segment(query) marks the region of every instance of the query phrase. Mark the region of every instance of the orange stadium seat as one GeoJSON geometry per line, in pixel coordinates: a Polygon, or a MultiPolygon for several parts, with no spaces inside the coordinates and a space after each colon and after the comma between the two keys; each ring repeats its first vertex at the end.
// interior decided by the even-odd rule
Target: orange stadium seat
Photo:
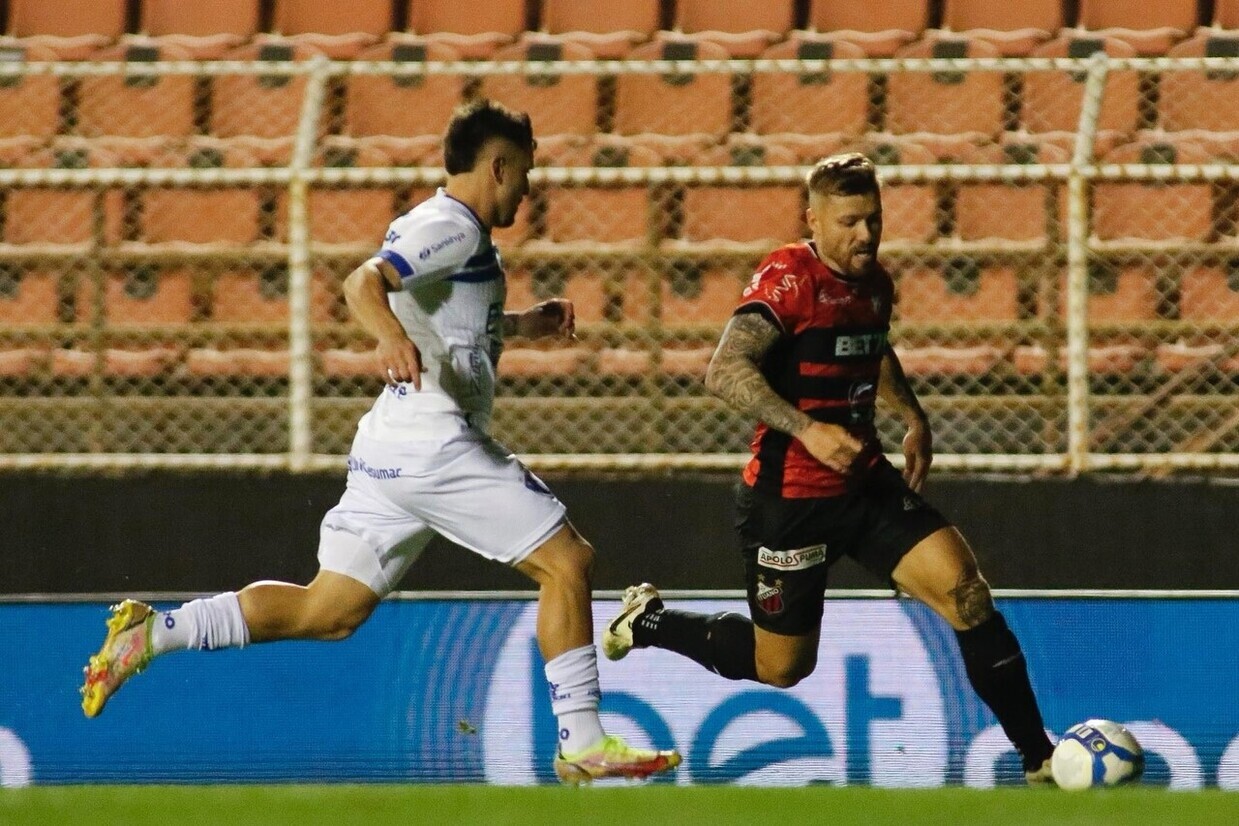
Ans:
{"type": "Polygon", "coordinates": [[[690,186],[685,188],[683,203],[683,224],[679,239],[668,241],[667,248],[675,250],[729,247],[749,249],[760,255],[780,245],[793,242],[805,237],[804,212],[802,185],[724,186],[690,186]]]}
{"type": "Polygon", "coordinates": [[[1004,56],[1026,56],[1041,42],[1047,41],[1057,33],[1064,23],[1062,0],[1024,0],[1018,3],[995,2],[991,0],[944,0],[943,29],[992,42],[1004,56]]]}
{"type": "Polygon", "coordinates": [[[708,40],[723,46],[733,58],[754,58],[771,45],[784,39],[794,25],[794,3],[790,0],[767,0],[758,4],[747,0],[677,0],[675,26],[677,32],[697,40],[708,40]]]}
{"type": "Polygon", "coordinates": [[[893,346],[904,371],[908,376],[949,378],[954,377],[968,377],[973,378],[990,375],[997,370],[1007,357],[1007,348],[988,343],[981,343],[962,345],[927,345],[915,346],[904,343],[893,346]]]}
{"type": "Polygon", "coordinates": [[[206,347],[189,349],[184,362],[186,372],[192,376],[209,379],[222,379],[239,377],[277,379],[286,377],[289,371],[291,360],[289,351],[285,349],[265,349],[249,347],[235,347],[224,349],[206,347]]]}
{"type": "MultiPolygon", "coordinates": [[[[109,325],[179,324],[191,322],[194,312],[192,272],[184,270],[161,270],[151,265],[136,265],[123,272],[108,273],[104,278],[103,319],[109,325]]],[[[81,323],[90,322],[95,316],[96,283],[91,277],[81,277],[78,282],[75,306],[75,319],[81,323]]]]}
{"type": "Polygon", "coordinates": [[[1165,54],[1173,44],[1195,30],[1198,22],[1197,0],[1161,0],[1155,3],[1134,3],[1129,0],[1080,0],[1078,23],[1079,28],[1129,42],[1140,55],[1156,56],[1165,54]]]}
{"type": "MultiPolygon", "coordinates": [[[[593,134],[597,129],[598,76],[589,74],[539,74],[532,71],[526,73],[510,73],[483,76],[481,83],[481,95],[529,113],[537,135],[576,134],[593,134]]],[[[528,40],[495,51],[493,59],[523,61],[531,70],[540,62],[568,60],[593,60],[595,56],[586,46],[570,42],[528,40]]]]}
{"type": "Polygon", "coordinates": [[[810,0],[808,21],[811,29],[823,33],[829,33],[832,37],[853,42],[860,46],[872,57],[891,57],[900,48],[918,38],[928,25],[930,0],[887,0],[878,4],[867,0],[810,0]]]}
{"type": "MultiPolygon", "coordinates": [[[[979,181],[959,182],[955,200],[955,226],[957,238],[966,242],[990,242],[1002,247],[1017,245],[1041,245],[1048,238],[1048,228],[1055,222],[1060,223],[1057,234],[1061,234],[1060,215],[1050,212],[1056,202],[1050,197],[1054,186],[1061,192],[1056,206],[1060,213],[1066,208],[1061,186],[1041,181],[1014,183],[979,181]]],[[[977,164],[1056,164],[1069,162],[1069,150],[1053,144],[1022,143],[1013,141],[1004,144],[976,148],[962,161],[977,164]]]]}
{"type": "MultiPolygon", "coordinates": [[[[224,75],[213,76],[212,112],[210,133],[221,137],[248,136],[269,137],[287,137],[295,134],[308,76],[240,74],[224,75]]],[[[283,62],[307,60],[322,53],[304,43],[276,43],[250,44],[229,52],[225,57],[230,60],[283,62]]]]}
{"type": "Polygon", "coordinates": [[[515,41],[526,29],[526,0],[490,0],[484,3],[461,3],[456,0],[410,0],[407,19],[409,31],[430,41],[443,43],[454,48],[466,59],[487,59],[496,50],[515,41]]]}
{"type": "MultiPolygon", "coordinates": [[[[1092,227],[1094,237],[1102,241],[1131,240],[1173,242],[1208,240],[1213,224],[1212,211],[1213,203],[1211,185],[1208,181],[1176,182],[1097,181],[1093,186],[1092,227]]],[[[1196,144],[1184,141],[1171,142],[1150,138],[1115,148],[1101,159],[1101,163],[1124,164],[1149,164],[1202,163],[1210,160],[1209,152],[1196,144]]]]}
{"type": "MultiPolygon", "coordinates": [[[[1157,320],[1160,300],[1157,271],[1147,264],[1123,265],[1100,263],[1090,268],[1088,314],[1089,323],[1125,323],[1157,320]]],[[[1059,276],[1057,313],[1060,318],[1065,318],[1067,311],[1067,274],[1063,273],[1059,276]]]]}
{"type": "Polygon", "coordinates": [[[738,273],[734,270],[716,266],[702,267],[690,267],[680,271],[673,270],[665,274],[661,281],[661,320],[666,325],[675,326],[712,325],[721,330],[739,303],[743,289],[749,279],[750,272],[738,273]]]}
{"type": "Polygon", "coordinates": [[[590,324],[606,321],[609,298],[606,275],[591,265],[576,266],[565,265],[546,271],[554,277],[547,278],[542,274],[524,267],[516,268],[508,273],[508,290],[507,309],[521,311],[551,297],[564,297],[573,301],[575,317],[578,324],[590,324]]]}
{"type": "Polygon", "coordinates": [[[158,345],[141,349],[107,347],[101,351],[90,351],[79,349],[57,349],[51,353],[51,368],[54,375],[69,378],[84,378],[94,375],[100,370],[109,377],[130,379],[153,378],[169,372],[180,358],[180,348],[158,345]]]}
{"type": "Polygon", "coordinates": [[[381,44],[358,54],[361,60],[392,61],[411,64],[409,74],[386,75],[356,74],[346,77],[345,127],[348,134],[357,137],[384,135],[401,137],[428,136],[437,144],[444,126],[462,100],[466,81],[463,76],[450,74],[422,74],[418,65],[430,61],[454,61],[460,59],[459,52],[440,43],[406,41],[381,44]]]}
{"type": "MultiPolygon", "coordinates": [[[[883,223],[883,243],[890,247],[920,246],[934,240],[938,233],[937,192],[932,184],[888,182],[882,186],[883,223]]],[[[897,143],[864,143],[852,148],[863,152],[880,166],[893,165],[920,165],[936,163],[936,157],[930,150],[910,141],[901,141],[897,143]]]]}
{"type": "MultiPolygon", "coordinates": [[[[1184,71],[1166,71],[1161,74],[1158,100],[1159,126],[1166,131],[1205,130],[1219,132],[1239,132],[1239,119],[1235,114],[1239,109],[1239,73],[1232,71],[1201,71],[1193,69],[1184,71]]],[[[1177,45],[1169,51],[1168,57],[1239,57],[1239,33],[1207,30],[1207,32],[1177,45]]]]}
{"type": "Polygon", "coordinates": [[[212,0],[208,2],[193,0],[142,0],[141,31],[161,44],[174,45],[189,52],[195,59],[211,60],[220,58],[228,51],[241,45],[260,31],[260,0],[212,0]]]}
{"type": "Polygon", "coordinates": [[[1239,0],[1214,0],[1214,11],[1212,22],[1214,28],[1232,30],[1239,29],[1239,0]]]}
{"type": "Polygon", "coordinates": [[[620,59],[626,56],[632,47],[651,38],[660,26],[660,0],[613,0],[601,4],[593,0],[545,0],[542,4],[542,23],[540,31],[566,42],[576,42],[586,46],[600,59],[620,59]]]}
{"type": "Polygon", "coordinates": [[[52,50],[63,60],[87,59],[92,53],[119,38],[125,31],[128,0],[11,0],[8,4],[8,34],[30,44],[44,46],[52,50]]]}
{"type": "MultiPolygon", "coordinates": [[[[252,270],[226,271],[213,278],[210,316],[214,322],[286,323],[289,317],[288,274],[286,266],[276,265],[258,271],[252,270]]],[[[333,319],[339,286],[324,273],[315,273],[311,281],[310,302],[310,320],[318,322],[327,322],[333,319]]]]}
{"type": "Polygon", "coordinates": [[[278,34],[314,47],[333,59],[350,59],[388,34],[392,28],[392,0],[351,0],[347,3],[327,2],[320,0],[276,0],[273,27],[278,34]]]}
{"type": "Polygon", "coordinates": [[[0,325],[50,324],[57,322],[59,311],[58,277],[55,273],[37,270],[27,270],[16,263],[0,264],[0,325]]]}
{"type": "MultiPolygon", "coordinates": [[[[724,72],[657,75],[633,73],[619,74],[616,79],[615,132],[625,135],[646,133],[667,134],[707,134],[720,137],[732,131],[732,96],[730,75],[724,72]]],[[[709,41],[695,42],[661,37],[654,42],[637,47],[629,54],[632,60],[676,60],[685,61],[727,59],[728,55],[723,47],[709,41]]]]}
{"type": "MultiPolygon", "coordinates": [[[[752,130],[762,135],[791,133],[818,136],[832,134],[860,134],[867,129],[870,105],[869,73],[829,71],[804,73],[784,72],[756,72],[752,77],[750,123],[752,130]]],[[[865,53],[860,47],[845,41],[835,41],[804,35],[772,46],[760,55],[764,59],[805,59],[820,60],[865,58],[865,53]]]]}
{"type": "MultiPolygon", "coordinates": [[[[257,188],[242,186],[196,187],[155,186],[141,192],[141,216],[137,240],[146,245],[153,244],[226,249],[250,244],[260,240],[260,215],[263,197],[257,188]]],[[[206,168],[245,168],[259,165],[256,156],[242,146],[216,138],[199,137],[173,158],[172,164],[179,167],[206,168]]]]}
{"type": "MultiPolygon", "coordinates": [[[[62,92],[60,79],[50,74],[11,75],[0,86],[0,138],[35,136],[41,138],[50,137],[60,129],[62,114],[62,92]]],[[[0,43],[0,52],[9,62],[57,60],[57,54],[46,46],[0,43]]]]}
{"type": "MultiPolygon", "coordinates": [[[[102,193],[88,189],[47,187],[11,187],[4,200],[3,241],[12,244],[46,247],[50,250],[83,250],[98,242],[111,243],[119,239],[123,194],[118,190],[106,190],[102,193]],[[94,229],[99,210],[102,214],[104,231],[102,238],[96,238],[94,229]]],[[[20,159],[20,167],[71,169],[113,167],[117,165],[117,159],[109,152],[99,147],[77,146],[43,148],[20,159]]]]}
{"type": "MultiPolygon", "coordinates": [[[[1085,73],[1070,73],[1057,70],[1035,71],[1025,73],[1021,113],[1021,128],[1033,134],[1040,140],[1054,140],[1069,149],[1074,146],[1074,135],[1078,128],[1084,93],[1085,73]]],[[[1098,132],[1094,155],[1100,155],[1132,133],[1139,126],[1142,95],[1139,76],[1135,71],[1120,70],[1107,73],[1097,125],[1098,132]]],[[[1034,50],[1033,57],[1060,58],[1065,57],[1086,58],[1099,50],[1112,57],[1134,57],[1136,52],[1132,46],[1115,38],[1083,37],[1073,34],[1052,40],[1034,50]]]]}
{"type": "Polygon", "coordinates": [[[11,378],[26,378],[42,370],[50,358],[50,350],[45,347],[21,347],[5,346],[0,352],[0,376],[11,378]]]}
{"type": "MultiPolygon", "coordinates": [[[[197,77],[187,74],[145,75],[122,74],[86,76],[80,80],[77,132],[88,137],[109,136],[145,137],[190,135],[195,132],[195,104],[197,77]]],[[[108,48],[96,54],[93,59],[103,61],[116,61],[134,64],[164,60],[190,60],[193,54],[174,45],[132,43],[108,48]]]]}
{"type": "Polygon", "coordinates": [[[1180,317],[1186,321],[1239,323],[1239,269],[1232,265],[1225,268],[1200,266],[1190,268],[1183,273],[1180,286],[1180,317]]]}
{"type": "MultiPolygon", "coordinates": [[[[928,133],[967,137],[980,141],[992,139],[1003,131],[1005,111],[1005,83],[1002,71],[977,71],[964,72],[892,72],[888,78],[886,125],[888,131],[896,135],[928,133]]],[[[897,55],[902,58],[976,58],[999,57],[999,50],[987,41],[962,39],[953,35],[928,41],[919,41],[900,50],[897,55]]]]}
{"type": "Polygon", "coordinates": [[[633,249],[646,245],[649,235],[649,195],[646,186],[626,184],[613,186],[552,186],[546,192],[545,233],[544,240],[530,242],[526,247],[541,249],[547,244],[552,249],[591,251],[633,249]]]}
{"type": "Polygon", "coordinates": [[[946,262],[940,270],[913,266],[898,270],[896,282],[897,296],[896,310],[902,322],[942,322],[1015,321],[1019,316],[1019,284],[1016,269],[1011,266],[982,266],[976,259],[955,258],[946,262]]]}

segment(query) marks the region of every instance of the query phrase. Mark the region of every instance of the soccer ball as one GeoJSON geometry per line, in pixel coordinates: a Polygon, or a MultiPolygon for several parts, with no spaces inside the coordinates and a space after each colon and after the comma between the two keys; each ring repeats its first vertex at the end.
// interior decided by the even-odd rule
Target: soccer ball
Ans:
{"type": "Polygon", "coordinates": [[[1144,767],[1143,749],[1133,735],[1122,725],[1108,720],[1091,719],[1070,728],[1057,745],[1052,756],[1051,767],[1054,780],[1061,789],[1078,790],[1101,786],[1112,786],[1136,781],[1141,777],[1144,767]]]}

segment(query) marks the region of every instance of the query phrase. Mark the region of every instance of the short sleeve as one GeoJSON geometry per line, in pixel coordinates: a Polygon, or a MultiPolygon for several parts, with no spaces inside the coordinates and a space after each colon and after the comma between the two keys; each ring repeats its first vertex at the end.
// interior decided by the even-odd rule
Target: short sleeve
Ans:
{"type": "Polygon", "coordinates": [[[462,268],[477,249],[481,233],[474,224],[462,221],[455,221],[449,216],[438,216],[425,220],[398,220],[392,224],[377,256],[392,265],[405,284],[434,280],[449,276],[462,268]]]}
{"type": "Polygon", "coordinates": [[[735,314],[754,312],[762,314],[786,332],[794,331],[808,316],[808,312],[812,305],[812,286],[810,277],[797,271],[791,262],[779,257],[771,257],[764,261],[744,290],[735,314]]]}

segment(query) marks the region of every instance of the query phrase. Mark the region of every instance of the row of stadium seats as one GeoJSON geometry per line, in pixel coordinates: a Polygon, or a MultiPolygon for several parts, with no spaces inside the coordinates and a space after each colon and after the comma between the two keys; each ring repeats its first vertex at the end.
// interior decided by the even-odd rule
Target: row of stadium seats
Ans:
{"type": "MultiPolygon", "coordinates": [[[[45,269],[20,270],[10,265],[0,269],[0,323],[8,327],[93,322],[98,316],[110,329],[229,323],[286,325],[289,314],[287,272],[281,267],[227,269],[211,276],[172,266],[141,265],[103,275],[103,296],[91,277],[66,278],[45,269]]],[[[657,311],[648,273],[632,270],[605,274],[585,269],[514,270],[509,277],[509,307],[526,307],[554,294],[573,299],[580,323],[625,322],[646,326],[656,317],[664,328],[721,327],[738,302],[749,270],[736,267],[703,266],[677,268],[657,281],[657,311]]],[[[1032,318],[1063,318],[1066,277],[1062,272],[1049,277],[1025,273],[1024,282],[1014,266],[985,265],[961,256],[936,267],[917,263],[894,269],[899,299],[894,319],[907,323],[1013,322],[1032,318]]],[[[1239,269],[1191,265],[1171,284],[1148,264],[1097,268],[1090,281],[1089,321],[1114,325],[1171,318],[1204,324],[1239,323],[1239,269]]],[[[326,324],[346,318],[339,295],[339,278],[321,269],[311,281],[310,321],[326,324]]]]}
{"type": "Polygon", "coordinates": [[[457,48],[467,58],[484,58],[529,33],[587,46],[601,57],[624,57],[632,47],[669,28],[678,34],[722,46],[733,57],[753,57],[770,45],[803,30],[828,33],[860,44],[870,56],[887,56],[939,25],[943,31],[972,33],[985,38],[1007,55],[1023,55],[1064,28],[1113,35],[1130,43],[1140,54],[1159,55],[1205,22],[1224,28],[1239,28],[1239,0],[1165,0],[1155,3],[1132,3],[1127,0],[1024,0],[1018,3],[994,0],[809,0],[805,3],[794,0],[613,0],[497,0],[468,4],[445,0],[353,0],[347,3],[318,0],[222,0],[140,0],[140,13],[132,19],[130,0],[9,0],[7,32],[15,42],[51,48],[64,59],[80,59],[132,32],[188,49],[195,57],[215,58],[240,43],[275,35],[314,46],[337,58],[350,58],[394,31],[419,36],[457,48]],[[1201,19],[1212,8],[1212,20],[1201,19]]]}
{"type": "MultiPolygon", "coordinates": [[[[801,184],[706,185],[618,183],[539,185],[519,212],[514,227],[495,232],[503,249],[550,257],[573,255],[599,259],[612,254],[652,249],[689,255],[742,254],[758,257],[776,245],[804,237],[804,197],[801,184]]],[[[136,253],[190,251],[243,254],[287,239],[288,194],[278,186],[117,186],[73,189],[44,186],[10,187],[0,195],[0,254],[25,254],[34,246],[51,255],[110,248],[136,253]]],[[[933,184],[888,182],[884,187],[885,239],[889,249],[926,252],[961,244],[975,250],[1039,252],[1065,236],[1066,198],[1062,183],[963,181],[933,184]]],[[[1092,239],[1115,248],[1172,242],[1232,242],[1239,234],[1239,216],[1233,187],[1209,182],[1104,182],[1094,183],[1090,198],[1092,239]]],[[[308,199],[310,240],[319,245],[347,245],[340,252],[363,256],[391,220],[431,194],[430,187],[311,186],[308,199]]],[[[1198,163],[1235,156],[1238,147],[1152,139],[1120,146],[1101,156],[1105,163],[1198,163]]],[[[236,145],[222,150],[205,140],[177,159],[176,167],[203,166],[202,152],[223,166],[256,164],[254,155],[239,155],[236,145]]],[[[56,167],[119,166],[118,156],[95,147],[54,152],[56,167]]],[[[933,164],[935,156],[923,146],[900,145],[895,161],[933,164]]],[[[1008,162],[1016,152],[971,152],[970,161],[1008,162]]],[[[1061,163],[1064,150],[1032,156],[1061,163]]],[[[376,166],[390,166],[391,157],[378,155],[376,166]]],[[[578,146],[568,150],[589,154],[590,148],[578,146]]]]}
{"type": "MultiPolygon", "coordinates": [[[[690,75],[620,74],[610,83],[595,75],[487,75],[474,81],[462,75],[398,76],[352,75],[339,80],[327,102],[325,130],[361,139],[377,136],[423,137],[432,146],[453,109],[462,101],[481,94],[530,112],[539,137],[611,133],[623,136],[753,133],[760,135],[855,135],[876,131],[919,138],[930,135],[994,142],[1013,132],[1070,146],[1083,100],[1083,76],[1059,71],[938,73],[894,72],[879,79],[866,72],[827,73],[759,72],[740,85],[727,72],[690,75]]],[[[30,136],[48,139],[57,135],[136,137],[209,135],[285,138],[295,133],[307,79],[295,76],[278,83],[262,75],[88,76],[70,83],[52,75],[32,74],[11,78],[0,86],[0,138],[30,136]]],[[[1239,74],[1228,72],[1168,71],[1158,76],[1116,70],[1108,75],[1098,124],[1100,144],[1110,146],[1139,129],[1237,131],[1234,112],[1239,111],[1239,74]]],[[[1129,57],[1133,50],[1117,39],[1062,38],[1040,46],[1034,54],[1050,57],[1085,57],[1097,51],[1129,57]]],[[[953,39],[914,43],[900,53],[909,57],[986,57],[998,54],[985,40],[953,39]]],[[[765,55],[780,58],[860,57],[861,48],[847,42],[804,41],[773,46],[765,55]]],[[[717,45],[661,39],[633,51],[634,57],[724,57],[717,45]]],[[[1239,56],[1239,34],[1199,36],[1175,47],[1174,56],[1239,56]]],[[[365,53],[370,57],[414,63],[455,56],[449,48],[385,44],[365,53]]],[[[592,57],[585,47],[523,44],[498,56],[530,60],[592,57]]],[[[234,56],[245,59],[305,58],[314,51],[306,45],[245,46],[234,56]]],[[[130,45],[104,53],[108,60],[173,59],[182,55],[172,46],[151,53],[130,45]]]]}

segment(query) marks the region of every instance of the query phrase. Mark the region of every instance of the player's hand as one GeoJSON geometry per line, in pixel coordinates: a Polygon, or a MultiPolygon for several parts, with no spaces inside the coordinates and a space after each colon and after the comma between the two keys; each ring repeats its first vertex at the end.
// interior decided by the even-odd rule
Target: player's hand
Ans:
{"type": "Polygon", "coordinates": [[[521,313],[517,330],[520,336],[528,338],[537,338],[553,336],[571,339],[575,337],[575,317],[573,303],[567,298],[553,298],[539,303],[521,313]]]}
{"type": "Polygon", "coordinates": [[[927,424],[922,422],[911,425],[902,440],[903,451],[905,458],[904,479],[914,492],[921,493],[932,462],[932,434],[927,424]]]}
{"type": "Polygon", "coordinates": [[[381,376],[389,386],[395,386],[402,382],[410,382],[417,391],[421,389],[420,377],[423,370],[419,350],[411,340],[403,335],[379,341],[375,349],[375,355],[381,376]]]}
{"type": "Polygon", "coordinates": [[[847,472],[861,451],[863,443],[841,426],[819,422],[814,422],[796,435],[811,455],[824,465],[841,473],[847,472]]]}

